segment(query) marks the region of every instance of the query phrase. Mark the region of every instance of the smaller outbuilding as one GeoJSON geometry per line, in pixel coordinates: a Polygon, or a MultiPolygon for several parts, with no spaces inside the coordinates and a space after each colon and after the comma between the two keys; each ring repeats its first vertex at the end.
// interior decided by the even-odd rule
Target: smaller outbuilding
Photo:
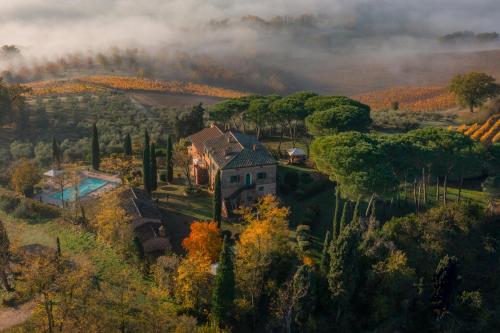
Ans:
{"type": "Polygon", "coordinates": [[[289,163],[294,164],[300,164],[305,162],[307,158],[305,151],[301,148],[294,147],[287,150],[287,153],[289,157],[289,163]]]}

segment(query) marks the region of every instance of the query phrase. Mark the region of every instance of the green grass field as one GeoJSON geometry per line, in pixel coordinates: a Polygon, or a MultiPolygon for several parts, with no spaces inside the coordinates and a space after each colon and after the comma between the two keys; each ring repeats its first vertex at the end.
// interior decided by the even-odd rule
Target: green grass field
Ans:
{"type": "Polygon", "coordinates": [[[71,259],[77,260],[82,257],[91,261],[96,266],[96,273],[100,276],[105,276],[108,274],[113,274],[125,268],[131,269],[139,280],[142,276],[135,268],[126,262],[109,246],[97,240],[93,234],[84,230],[80,227],[58,219],[35,221],[15,218],[3,212],[0,212],[0,218],[3,221],[12,244],[16,247],[34,244],[38,244],[56,249],[56,238],[59,237],[63,254],[68,256],[71,259]]]}

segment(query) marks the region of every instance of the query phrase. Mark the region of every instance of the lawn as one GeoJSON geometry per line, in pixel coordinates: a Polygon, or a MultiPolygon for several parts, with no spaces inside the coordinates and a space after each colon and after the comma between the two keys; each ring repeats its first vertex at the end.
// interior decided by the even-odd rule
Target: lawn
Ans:
{"type": "Polygon", "coordinates": [[[43,245],[52,248],[56,248],[56,238],[59,237],[63,254],[67,255],[72,259],[77,259],[81,257],[88,259],[95,265],[97,275],[104,277],[109,274],[113,274],[125,268],[129,269],[137,274],[136,277],[140,279],[140,274],[135,268],[124,261],[112,248],[97,240],[93,234],[84,230],[80,227],[66,222],[60,219],[44,220],[35,221],[15,218],[1,211],[0,216],[7,230],[11,243],[15,246],[21,246],[35,244],[43,245]]]}
{"type": "Polygon", "coordinates": [[[212,196],[207,189],[200,188],[198,193],[186,195],[185,192],[186,186],[182,179],[176,178],[174,182],[169,184],[160,182],[158,189],[152,196],[159,199],[160,208],[173,213],[180,214],[192,217],[193,219],[204,220],[211,219],[212,205],[212,196]]]}

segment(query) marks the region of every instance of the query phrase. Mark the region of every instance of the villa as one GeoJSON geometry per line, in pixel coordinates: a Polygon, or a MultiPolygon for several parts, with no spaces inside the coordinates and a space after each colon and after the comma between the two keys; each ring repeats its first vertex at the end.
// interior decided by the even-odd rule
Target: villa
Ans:
{"type": "Polygon", "coordinates": [[[224,133],[216,125],[212,126],[192,135],[188,138],[191,143],[189,151],[193,159],[193,167],[192,172],[196,185],[208,184],[210,189],[213,189],[216,174],[220,169],[221,175],[221,187],[222,211],[224,216],[229,216],[233,210],[242,205],[247,206],[253,204],[258,197],[269,194],[276,195],[276,187],[277,162],[264,146],[254,137],[237,132],[229,131],[224,133]]]}

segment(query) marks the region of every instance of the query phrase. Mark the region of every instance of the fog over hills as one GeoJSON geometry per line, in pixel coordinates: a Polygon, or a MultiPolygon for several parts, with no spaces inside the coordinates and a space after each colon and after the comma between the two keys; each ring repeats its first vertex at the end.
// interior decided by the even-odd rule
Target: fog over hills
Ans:
{"type": "Polygon", "coordinates": [[[89,0],[82,2],[47,0],[3,1],[0,5],[0,44],[15,44],[21,49],[21,55],[13,57],[4,55],[0,63],[1,69],[18,75],[17,80],[39,79],[68,73],[69,68],[96,71],[100,66],[117,72],[140,69],[148,76],[171,79],[191,80],[261,92],[270,91],[284,92],[301,89],[313,89],[323,92],[351,94],[394,85],[440,83],[456,72],[466,69],[488,71],[499,77],[500,52],[491,51],[500,48],[498,40],[479,43],[445,44],[439,42],[439,37],[458,31],[471,31],[479,33],[500,31],[500,7],[497,0],[444,0],[440,1],[364,0],[261,0],[251,1],[209,0],[138,1],[134,0],[89,0]],[[58,71],[42,69],[51,63],[59,65],[58,71]]]}

